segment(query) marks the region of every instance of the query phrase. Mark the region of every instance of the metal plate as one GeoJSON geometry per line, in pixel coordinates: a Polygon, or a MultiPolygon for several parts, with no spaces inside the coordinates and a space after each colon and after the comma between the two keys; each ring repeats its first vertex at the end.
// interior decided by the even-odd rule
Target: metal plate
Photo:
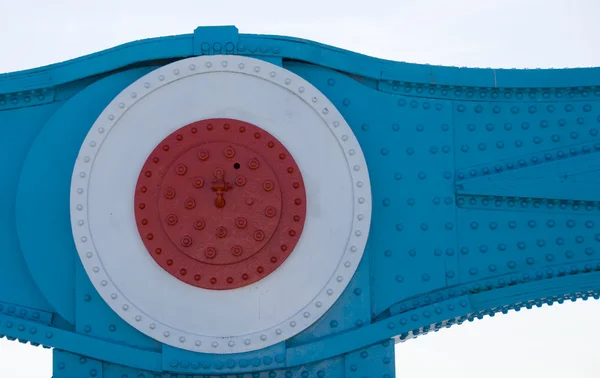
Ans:
{"type": "Polygon", "coordinates": [[[230,119],[210,119],[193,123],[177,130],[159,143],[149,156],[140,172],[135,193],[135,213],[139,233],[149,253],[160,266],[175,277],[189,284],[208,289],[233,289],[251,284],[267,276],[283,263],[296,246],[303,229],[306,213],[306,197],[302,175],[289,151],[269,133],[246,122],[230,119]]]}
{"type": "Polygon", "coordinates": [[[364,251],[371,219],[371,191],[366,163],[359,144],[348,125],[330,101],[307,81],[282,68],[260,60],[237,56],[201,56],[178,61],[150,73],[127,88],[105,109],[91,129],[82,146],[73,172],[71,198],[72,228],[77,249],[90,279],[102,297],[123,319],[142,332],[160,341],[180,348],[207,353],[235,353],[260,349],[290,338],[310,326],[330,308],[351,279],[364,251]],[[188,285],[162,269],[148,253],[138,232],[134,211],[134,195],[139,174],[147,158],[160,141],[185,125],[211,118],[235,119],[259,126],[280,141],[294,158],[304,179],[307,201],[304,229],[294,251],[277,270],[254,284],[231,290],[208,290],[188,285]]]}

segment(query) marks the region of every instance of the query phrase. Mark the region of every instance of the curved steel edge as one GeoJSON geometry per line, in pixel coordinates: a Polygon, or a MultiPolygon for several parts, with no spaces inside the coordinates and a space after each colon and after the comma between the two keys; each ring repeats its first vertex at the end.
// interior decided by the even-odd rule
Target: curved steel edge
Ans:
{"type": "Polygon", "coordinates": [[[508,88],[566,88],[600,86],[600,68],[540,69],[505,69],[449,67],[397,62],[375,58],[311,41],[295,38],[269,35],[239,34],[237,28],[230,26],[216,27],[199,27],[191,34],[140,40],[71,60],[43,67],[0,75],[0,94],[39,90],[112,71],[146,61],[181,58],[196,55],[205,55],[226,53],[297,60],[319,65],[354,75],[381,81],[457,87],[508,88]]]}
{"type": "Polygon", "coordinates": [[[436,332],[442,328],[449,328],[453,325],[482,318],[486,315],[492,317],[499,312],[505,314],[510,310],[518,311],[522,308],[530,309],[534,306],[540,307],[544,304],[562,303],[568,299],[575,301],[580,298],[586,300],[590,297],[600,299],[600,264],[596,264],[596,271],[558,277],[543,282],[533,281],[526,284],[505,287],[501,289],[459,296],[437,303],[418,308],[390,317],[355,330],[334,335],[305,345],[289,348],[287,352],[287,366],[296,366],[339,355],[394,337],[400,342],[426,334],[432,330],[436,332]]]}

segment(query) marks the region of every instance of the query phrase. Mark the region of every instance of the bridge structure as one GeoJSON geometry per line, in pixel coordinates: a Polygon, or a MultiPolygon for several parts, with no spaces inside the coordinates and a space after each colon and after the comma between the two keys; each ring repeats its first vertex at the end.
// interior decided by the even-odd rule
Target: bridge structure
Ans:
{"type": "Polygon", "coordinates": [[[4,168],[0,188],[0,333],[3,337],[53,349],[53,377],[116,377],[393,377],[395,344],[487,316],[569,300],[598,298],[600,286],[600,136],[600,70],[596,68],[533,70],[456,68],[385,61],[305,40],[288,37],[242,34],[234,27],[199,27],[191,34],[138,41],[73,60],[36,69],[0,75],[0,155],[4,168]]]}

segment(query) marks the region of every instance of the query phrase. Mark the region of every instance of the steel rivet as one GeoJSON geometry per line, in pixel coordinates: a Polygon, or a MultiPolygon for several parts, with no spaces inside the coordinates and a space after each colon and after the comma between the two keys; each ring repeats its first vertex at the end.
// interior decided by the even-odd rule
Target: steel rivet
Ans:
{"type": "Polygon", "coordinates": [[[216,252],[215,248],[211,247],[210,247],[206,249],[205,252],[206,257],[211,259],[215,257],[217,252],[216,252]]]}

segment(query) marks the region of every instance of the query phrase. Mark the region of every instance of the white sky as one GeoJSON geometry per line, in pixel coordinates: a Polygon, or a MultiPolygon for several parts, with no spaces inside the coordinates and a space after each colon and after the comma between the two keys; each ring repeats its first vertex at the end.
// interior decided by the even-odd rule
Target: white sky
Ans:
{"type": "MultiPolygon", "coordinates": [[[[464,66],[509,68],[564,67],[600,66],[600,0],[460,0],[314,1],[255,1],[113,0],[96,1],[64,0],[0,0],[0,73],[35,67],[69,59],[141,38],[190,33],[196,26],[234,24],[244,33],[280,34],[306,38],[382,58],[411,62],[464,66]]],[[[600,333],[597,321],[600,310],[600,301],[587,301],[501,315],[425,336],[399,345],[396,351],[398,377],[495,378],[507,375],[588,378],[600,376],[600,360],[596,351],[600,333]]],[[[51,377],[51,351],[0,340],[0,378],[51,377]]]]}

